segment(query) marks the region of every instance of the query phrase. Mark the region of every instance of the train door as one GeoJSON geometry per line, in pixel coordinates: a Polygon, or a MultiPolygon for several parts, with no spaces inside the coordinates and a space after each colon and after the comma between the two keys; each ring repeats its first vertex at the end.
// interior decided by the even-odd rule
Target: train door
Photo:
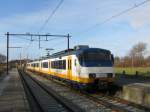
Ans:
{"type": "Polygon", "coordinates": [[[49,74],[51,74],[51,61],[49,59],[49,74]]]}
{"type": "Polygon", "coordinates": [[[68,71],[67,78],[71,80],[72,78],[72,60],[70,56],[68,59],[68,71]]]}

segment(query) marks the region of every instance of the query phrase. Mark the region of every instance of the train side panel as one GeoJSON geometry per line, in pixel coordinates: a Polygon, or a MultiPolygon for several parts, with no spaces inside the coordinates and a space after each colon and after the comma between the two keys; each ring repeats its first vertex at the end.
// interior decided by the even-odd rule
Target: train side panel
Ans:
{"type": "Polygon", "coordinates": [[[27,64],[27,69],[34,71],[39,72],[50,75],[55,76],[60,78],[65,79],[71,82],[75,82],[81,84],[89,84],[94,83],[95,80],[110,82],[114,82],[113,81],[114,74],[113,67],[82,67],[80,64],[78,59],[76,55],[70,55],[66,56],[54,58],[38,61],[32,62],[27,64]],[[64,64],[65,62],[65,65],[63,65],[63,68],[59,69],[58,70],[58,66],[60,66],[58,62],[63,60],[63,63],[60,64],[64,64]],[[39,65],[38,66],[35,64],[39,63],[39,65]]]}

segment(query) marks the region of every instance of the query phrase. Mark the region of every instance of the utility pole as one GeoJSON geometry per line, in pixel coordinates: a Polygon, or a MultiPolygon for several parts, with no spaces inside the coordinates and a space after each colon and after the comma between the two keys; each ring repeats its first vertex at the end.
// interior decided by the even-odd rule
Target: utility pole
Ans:
{"type": "Polygon", "coordinates": [[[28,63],[28,58],[29,56],[27,52],[27,56],[26,59],[27,57],[27,62],[25,63],[28,63]]]}
{"type": "Polygon", "coordinates": [[[59,35],[45,34],[32,34],[28,33],[22,34],[13,34],[8,32],[5,34],[7,37],[7,74],[9,74],[9,36],[27,36],[31,37],[31,41],[36,41],[32,39],[34,38],[32,37],[39,37],[37,41],[39,41],[39,50],[41,48],[41,44],[40,41],[48,41],[48,37],[54,37],[67,38],[67,48],[69,52],[69,49],[70,45],[69,47],[70,42],[68,41],[70,41],[70,37],[72,37],[68,34],[69,35],[59,35]],[[46,37],[46,40],[41,40],[41,37],[46,37]]]}
{"type": "Polygon", "coordinates": [[[41,39],[40,41],[40,35],[39,38],[39,50],[41,47],[40,43],[41,39]]]}
{"type": "Polygon", "coordinates": [[[48,37],[56,37],[63,38],[67,38],[67,48],[69,51],[69,46],[70,42],[68,41],[70,41],[70,37],[72,37],[68,34],[69,35],[59,35],[45,34],[32,34],[28,33],[24,34],[10,34],[9,32],[9,36],[27,36],[31,37],[31,41],[36,41],[32,39],[34,38],[32,37],[39,37],[37,41],[39,41],[39,49],[41,48],[41,43],[40,42],[43,41],[48,41],[48,37]],[[41,40],[41,37],[46,37],[46,39],[45,40],[41,40]]]}
{"type": "Polygon", "coordinates": [[[21,58],[22,60],[21,55],[21,51],[20,54],[20,68],[21,66],[21,58]]]}
{"type": "Polygon", "coordinates": [[[69,39],[70,37],[68,33],[67,37],[67,41],[68,45],[67,44],[68,48],[68,52],[69,50],[69,39]]]}
{"type": "Polygon", "coordinates": [[[8,76],[9,72],[9,32],[7,32],[6,36],[7,34],[7,71],[6,72],[8,76]]]}

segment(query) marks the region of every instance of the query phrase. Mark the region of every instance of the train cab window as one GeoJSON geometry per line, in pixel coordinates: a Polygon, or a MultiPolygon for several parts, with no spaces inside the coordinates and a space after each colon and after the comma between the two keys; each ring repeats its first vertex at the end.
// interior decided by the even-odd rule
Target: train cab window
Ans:
{"type": "Polygon", "coordinates": [[[43,62],[42,66],[43,64],[43,68],[48,68],[48,62],[43,62]]]}
{"type": "Polygon", "coordinates": [[[114,63],[114,57],[111,53],[111,58],[113,65],[114,63]]]}

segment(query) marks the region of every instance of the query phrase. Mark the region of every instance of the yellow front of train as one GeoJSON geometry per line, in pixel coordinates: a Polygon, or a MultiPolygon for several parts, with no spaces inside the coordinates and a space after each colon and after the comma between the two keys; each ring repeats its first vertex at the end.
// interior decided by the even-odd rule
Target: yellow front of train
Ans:
{"type": "Polygon", "coordinates": [[[91,85],[98,88],[104,88],[110,85],[114,82],[114,78],[115,76],[113,67],[114,61],[114,60],[113,56],[109,50],[102,49],[96,48],[83,48],[85,49],[80,49],[78,50],[76,55],[77,57],[77,67],[76,65],[77,71],[76,69],[78,76],[79,74],[80,80],[81,85],[85,86],[90,85],[91,87],[91,85]]]}

